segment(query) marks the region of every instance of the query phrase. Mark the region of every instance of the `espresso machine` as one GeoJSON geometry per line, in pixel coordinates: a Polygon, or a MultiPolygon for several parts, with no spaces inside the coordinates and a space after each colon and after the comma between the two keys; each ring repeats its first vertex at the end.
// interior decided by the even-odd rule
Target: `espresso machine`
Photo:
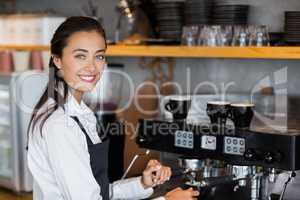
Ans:
{"type": "MultiPolygon", "coordinates": [[[[219,125],[211,124],[209,121],[197,123],[187,120],[187,111],[181,110],[181,119],[169,119],[165,118],[153,119],[140,119],[139,124],[138,135],[136,141],[138,145],[142,148],[159,151],[163,157],[167,155],[178,161],[170,167],[174,168],[178,168],[181,173],[179,177],[174,185],[186,188],[192,187],[201,191],[200,200],[222,200],[226,199],[235,200],[256,200],[287,199],[285,195],[286,188],[296,175],[296,171],[300,169],[300,148],[300,131],[288,129],[284,131],[270,129],[247,127],[235,127],[234,124],[219,125]],[[272,194],[270,186],[275,183],[277,176],[283,171],[289,174],[283,184],[279,194],[272,194]]],[[[174,103],[181,101],[179,106],[186,106],[185,110],[189,109],[188,100],[183,104],[181,100],[169,101],[164,108],[169,111],[175,108],[174,103]]]]}

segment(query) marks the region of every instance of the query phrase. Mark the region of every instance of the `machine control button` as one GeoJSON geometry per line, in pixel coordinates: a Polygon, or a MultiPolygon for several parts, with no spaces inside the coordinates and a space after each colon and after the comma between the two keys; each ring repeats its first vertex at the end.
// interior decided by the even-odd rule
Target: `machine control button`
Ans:
{"type": "Polygon", "coordinates": [[[177,147],[184,148],[193,149],[194,141],[194,139],[193,132],[183,131],[179,130],[175,132],[175,137],[174,146],[177,147]]]}
{"type": "Polygon", "coordinates": [[[244,146],[245,144],[244,140],[242,138],[240,141],[240,146],[244,146]]]}
{"type": "Polygon", "coordinates": [[[217,146],[217,138],[214,136],[207,135],[203,135],[201,139],[201,148],[203,149],[212,150],[216,150],[217,146]]]}
{"type": "Polygon", "coordinates": [[[227,141],[226,142],[227,144],[231,144],[231,139],[229,138],[225,140],[227,141]]]}
{"type": "Polygon", "coordinates": [[[238,140],[237,139],[233,139],[233,144],[236,145],[238,144],[238,140]]]}
{"type": "Polygon", "coordinates": [[[233,152],[236,153],[238,152],[238,148],[237,147],[233,147],[233,152]]]}
{"type": "Polygon", "coordinates": [[[227,146],[226,148],[227,152],[231,152],[232,149],[231,146],[227,146]]]}
{"type": "Polygon", "coordinates": [[[225,136],[224,139],[224,145],[223,150],[225,154],[235,155],[242,156],[244,155],[245,147],[245,139],[243,138],[237,137],[233,137],[225,136]]]}

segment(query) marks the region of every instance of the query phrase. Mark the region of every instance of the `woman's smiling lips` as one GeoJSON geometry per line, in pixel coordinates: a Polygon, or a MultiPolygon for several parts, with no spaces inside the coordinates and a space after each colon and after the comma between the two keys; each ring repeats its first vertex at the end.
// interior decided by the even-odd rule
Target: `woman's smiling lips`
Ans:
{"type": "Polygon", "coordinates": [[[96,75],[79,75],[80,79],[85,82],[92,83],[95,81],[96,77],[96,75]]]}

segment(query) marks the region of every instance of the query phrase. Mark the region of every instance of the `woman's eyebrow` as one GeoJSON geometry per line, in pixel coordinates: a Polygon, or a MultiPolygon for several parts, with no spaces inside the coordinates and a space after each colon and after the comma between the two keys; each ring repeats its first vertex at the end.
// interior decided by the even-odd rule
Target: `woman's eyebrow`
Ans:
{"type": "Polygon", "coordinates": [[[107,51],[105,50],[107,49],[100,49],[96,51],[96,53],[103,52],[107,51]]]}
{"type": "Polygon", "coordinates": [[[73,53],[79,51],[83,52],[88,53],[88,50],[84,49],[76,49],[72,51],[73,53]]]}
{"type": "MultiPolygon", "coordinates": [[[[76,49],[72,51],[73,53],[79,51],[83,52],[88,53],[88,50],[84,49],[76,49]]],[[[103,52],[107,51],[105,50],[107,49],[100,49],[96,51],[96,53],[103,52]]]]}

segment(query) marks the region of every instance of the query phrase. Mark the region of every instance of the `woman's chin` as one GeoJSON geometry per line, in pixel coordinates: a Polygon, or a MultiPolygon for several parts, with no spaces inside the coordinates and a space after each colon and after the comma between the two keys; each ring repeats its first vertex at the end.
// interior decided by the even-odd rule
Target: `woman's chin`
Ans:
{"type": "Polygon", "coordinates": [[[86,92],[91,92],[95,87],[96,86],[92,87],[86,88],[81,88],[79,89],[80,91],[85,93],[86,92]]]}
{"type": "Polygon", "coordinates": [[[73,87],[73,88],[78,91],[85,93],[86,92],[90,92],[97,86],[95,85],[94,85],[90,84],[92,85],[87,85],[79,87],[75,87],[77,88],[73,87]]]}

